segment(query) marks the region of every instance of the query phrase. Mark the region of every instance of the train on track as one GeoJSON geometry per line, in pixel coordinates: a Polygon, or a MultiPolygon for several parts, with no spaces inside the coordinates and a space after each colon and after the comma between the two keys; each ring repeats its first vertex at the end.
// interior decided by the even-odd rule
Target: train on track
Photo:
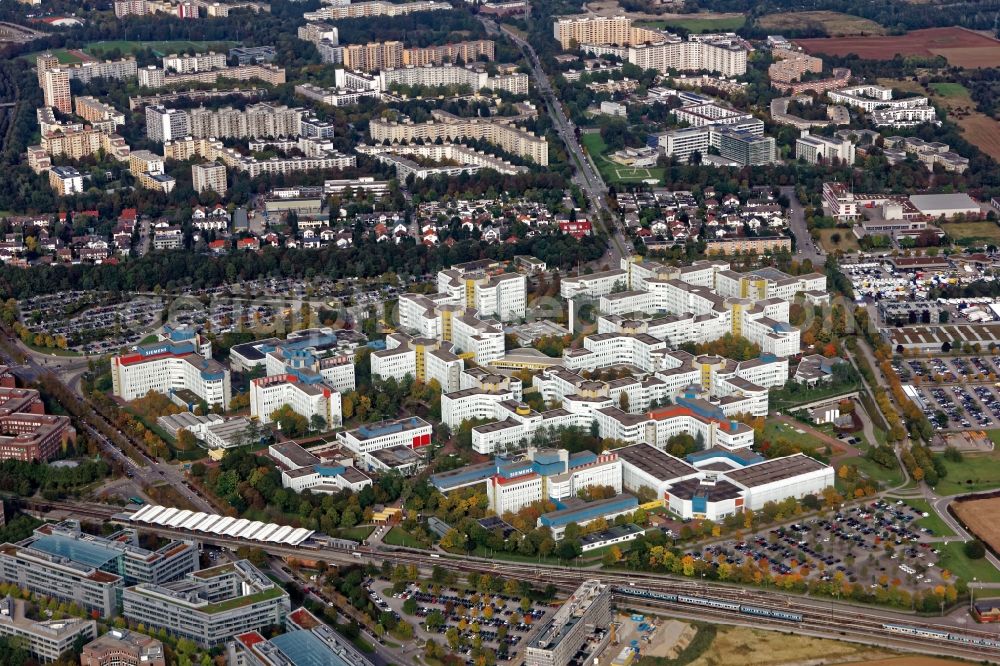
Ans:
{"type": "Polygon", "coordinates": [[[883,624],[881,628],[892,633],[964,644],[992,648],[1000,648],[1000,639],[993,639],[963,635],[935,629],[889,624],[883,624]]]}
{"type": "Polygon", "coordinates": [[[732,611],[759,617],[764,617],[793,622],[803,622],[802,614],[782,610],[767,608],[734,602],[697,596],[650,591],[646,589],[627,586],[616,586],[613,591],[618,594],[631,597],[708,607],[732,611]]]}

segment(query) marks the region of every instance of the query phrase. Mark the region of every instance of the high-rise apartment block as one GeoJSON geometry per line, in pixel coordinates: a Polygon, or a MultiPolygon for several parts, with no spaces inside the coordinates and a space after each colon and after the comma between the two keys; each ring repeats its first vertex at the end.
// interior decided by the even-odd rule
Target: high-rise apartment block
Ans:
{"type": "Polygon", "coordinates": [[[346,68],[361,71],[379,71],[384,69],[400,67],[403,63],[403,43],[398,41],[390,41],[386,42],[375,42],[358,45],[348,45],[343,48],[343,63],[346,68]]]}
{"type": "Polygon", "coordinates": [[[68,71],[62,68],[47,69],[40,74],[42,80],[41,84],[45,105],[56,109],[67,114],[72,114],[72,99],[69,82],[70,78],[68,71]]]}
{"type": "Polygon", "coordinates": [[[194,190],[200,193],[209,190],[221,195],[227,191],[226,166],[216,163],[205,163],[203,164],[197,164],[192,166],[192,178],[194,190]]]}

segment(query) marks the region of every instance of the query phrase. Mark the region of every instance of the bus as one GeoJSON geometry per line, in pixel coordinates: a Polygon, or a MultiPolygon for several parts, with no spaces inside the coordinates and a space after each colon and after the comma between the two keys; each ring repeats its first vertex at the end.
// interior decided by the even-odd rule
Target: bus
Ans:
{"type": "Polygon", "coordinates": [[[145,504],[145,502],[142,498],[135,496],[129,498],[129,501],[134,504],[140,505],[140,506],[145,504]]]}

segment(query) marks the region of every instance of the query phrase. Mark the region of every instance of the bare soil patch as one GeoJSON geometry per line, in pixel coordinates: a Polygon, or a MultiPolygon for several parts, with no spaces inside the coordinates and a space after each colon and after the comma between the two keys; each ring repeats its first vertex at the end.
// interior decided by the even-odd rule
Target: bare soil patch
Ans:
{"type": "Polygon", "coordinates": [[[1000,523],[996,519],[1000,512],[1000,497],[977,499],[967,501],[955,502],[954,507],[955,513],[976,536],[996,550],[1000,550],[1000,523]]]}

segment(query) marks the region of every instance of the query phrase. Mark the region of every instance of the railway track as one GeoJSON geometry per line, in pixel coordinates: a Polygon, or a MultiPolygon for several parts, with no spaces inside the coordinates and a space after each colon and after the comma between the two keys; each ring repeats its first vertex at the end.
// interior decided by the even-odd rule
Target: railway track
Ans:
{"type": "MultiPolygon", "coordinates": [[[[613,586],[615,599],[625,600],[630,608],[646,607],[686,612],[695,619],[753,620],[752,626],[868,642],[875,639],[885,645],[936,654],[944,654],[1000,663],[1000,641],[995,634],[971,628],[958,628],[926,621],[911,615],[831,600],[827,601],[787,594],[704,581],[668,577],[644,572],[602,571],[536,563],[499,562],[477,557],[460,557],[401,549],[385,550],[364,545],[352,550],[272,544],[122,521],[139,529],[178,539],[195,539],[207,544],[234,550],[242,546],[258,548],[281,557],[320,559],[332,564],[349,565],[365,561],[389,561],[395,564],[413,564],[425,570],[437,565],[461,573],[473,572],[500,575],[544,586],[551,584],[565,593],[574,590],[585,580],[597,578],[613,586]],[[631,587],[659,593],[697,597],[738,606],[749,605],[760,609],[800,615],[802,620],[792,622],[774,617],[748,617],[740,611],[630,596],[625,591],[631,587]],[[996,641],[998,646],[969,645],[925,637],[904,635],[888,630],[884,625],[904,626],[924,631],[929,635],[936,633],[957,634],[967,638],[996,641]]],[[[21,500],[25,506],[41,513],[53,510],[65,511],[73,515],[110,522],[123,508],[82,502],[21,500]]]]}
{"type": "MultiPolygon", "coordinates": [[[[1000,663],[1000,649],[952,643],[894,633],[883,628],[881,623],[872,623],[853,617],[804,617],[802,622],[787,621],[774,619],[768,620],[766,629],[801,634],[835,638],[869,645],[876,642],[883,646],[916,652],[961,657],[975,661],[986,661],[1000,663]]],[[[668,610],[671,616],[696,620],[715,619],[722,623],[756,627],[761,626],[760,618],[746,615],[736,611],[655,600],[640,599],[617,594],[612,596],[622,606],[632,610],[661,614],[668,610]]]]}

